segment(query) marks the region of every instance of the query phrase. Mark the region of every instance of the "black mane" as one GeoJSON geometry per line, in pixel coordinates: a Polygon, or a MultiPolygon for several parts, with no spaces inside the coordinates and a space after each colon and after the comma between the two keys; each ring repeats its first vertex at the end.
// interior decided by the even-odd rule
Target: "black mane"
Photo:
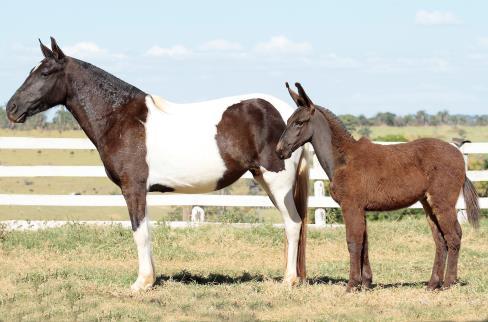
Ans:
{"type": "Polygon", "coordinates": [[[71,58],[78,66],[87,72],[88,78],[82,85],[90,87],[89,90],[94,93],[100,93],[104,100],[114,108],[117,108],[124,105],[132,99],[140,95],[147,95],[142,90],[122,80],[100,68],[89,63],[73,58],[71,58]]]}

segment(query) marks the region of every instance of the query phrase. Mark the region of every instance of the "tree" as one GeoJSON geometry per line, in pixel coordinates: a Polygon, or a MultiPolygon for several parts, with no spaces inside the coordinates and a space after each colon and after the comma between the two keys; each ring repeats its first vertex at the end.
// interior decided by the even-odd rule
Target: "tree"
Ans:
{"type": "Polygon", "coordinates": [[[76,130],[80,129],[80,127],[76,120],[69,111],[65,108],[63,107],[58,110],[55,115],[52,121],[51,128],[61,131],[70,130],[76,130]]]}
{"type": "Polygon", "coordinates": [[[369,138],[372,133],[371,129],[368,126],[364,126],[362,127],[358,130],[358,134],[362,136],[363,137],[369,138]]]}
{"type": "Polygon", "coordinates": [[[357,117],[353,115],[349,114],[345,114],[347,115],[343,115],[339,116],[339,117],[344,124],[348,131],[349,130],[350,132],[354,132],[359,124],[359,121],[357,117]]]}

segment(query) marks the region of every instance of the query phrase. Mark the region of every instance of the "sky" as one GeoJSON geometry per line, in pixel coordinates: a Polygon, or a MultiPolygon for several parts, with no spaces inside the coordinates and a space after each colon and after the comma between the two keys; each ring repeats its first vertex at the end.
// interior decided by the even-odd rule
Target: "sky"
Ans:
{"type": "Polygon", "coordinates": [[[18,1],[2,2],[2,25],[0,32],[0,104],[7,101],[24,80],[29,72],[42,58],[37,38],[49,45],[49,36],[54,36],[67,54],[98,66],[147,92],[175,102],[190,102],[249,93],[264,93],[276,96],[292,104],[284,85],[285,81],[302,83],[313,101],[339,114],[373,115],[378,112],[391,112],[402,115],[422,110],[432,113],[442,110],[465,114],[488,114],[488,1],[415,0],[351,1],[265,1],[142,1],[18,1]]]}

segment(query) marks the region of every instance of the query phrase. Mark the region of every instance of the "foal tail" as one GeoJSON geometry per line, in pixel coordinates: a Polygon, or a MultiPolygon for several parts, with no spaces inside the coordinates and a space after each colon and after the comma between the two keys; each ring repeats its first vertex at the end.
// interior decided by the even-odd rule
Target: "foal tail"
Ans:
{"type": "Polygon", "coordinates": [[[475,228],[479,228],[479,223],[480,209],[479,204],[478,195],[474,186],[472,182],[471,182],[466,175],[463,187],[463,194],[465,202],[467,217],[470,224],[475,228]]]}
{"type": "Polygon", "coordinates": [[[299,215],[302,221],[298,245],[297,264],[297,275],[302,281],[306,281],[306,248],[307,226],[308,203],[309,187],[309,165],[310,153],[306,144],[302,150],[296,174],[296,177],[293,191],[294,201],[299,215]]]}

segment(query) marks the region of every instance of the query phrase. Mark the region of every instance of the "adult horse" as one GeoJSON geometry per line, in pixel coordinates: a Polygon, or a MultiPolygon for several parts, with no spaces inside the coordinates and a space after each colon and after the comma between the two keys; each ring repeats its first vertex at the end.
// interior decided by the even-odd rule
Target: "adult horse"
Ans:
{"type": "Polygon", "coordinates": [[[409,206],[418,201],[422,203],[434,238],[436,249],[434,264],[431,277],[427,289],[434,289],[451,286],[457,279],[457,266],[461,241],[461,228],[457,220],[455,205],[461,190],[463,191],[469,221],[473,226],[478,227],[479,213],[478,197],[471,181],[467,178],[463,156],[457,148],[445,142],[434,139],[421,139],[405,144],[384,145],[374,144],[364,137],[356,141],[346,129],[338,118],[329,110],[313,104],[300,84],[296,83],[298,93],[293,91],[286,85],[292,98],[299,107],[288,120],[286,129],[277,146],[277,153],[283,158],[287,158],[299,147],[310,141],[320,162],[330,180],[330,192],[333,199],[340,204],[346,228],[347,243],[350,256],[350,274],[347,288],[348,292],[362,284],[367,289],[372,284],[372,273],[368,256],[368,241],[365,216],[365,211],[376,211],[393,210],[409,206]],[[447,272],[444,278],[447,254],[447,272]]]}
{"type": "Polygon", "coordinates": [[[304,221],[307,213],[308,181],[308,166],[305,149],[296,152],[289,161],[280,160],[275,152],[275,147],[286,125],[284,121],[293,111],[287,104],[273,97],[264,95],[250,95],[231,97],[191,104],[176,104],[148,94],[133,86],[90,64],[65,55],[52,37],[50,49],[40,43],[44,59],[33,68],[25,81],[9,101],[7,105],[8,118],[12,121],[22,123],[28,117],[57,105],[65,105],[79,123],[84,132],[97,148],[109,178],[120,187],[127,204],[138,254],[139,270],[137,279],[132,286],[133,290],[147,289],[153,285],[155,278],[150,242],[146,202],[146,193],[152,191],[190,193],[210,192],[230,185],[242,176],[246,171],[250,171],[266,192],[283,217],[288,245],[287,250],[287,263],[284,281],[291,285],[305,278],[305,228],[304,221]]]}

